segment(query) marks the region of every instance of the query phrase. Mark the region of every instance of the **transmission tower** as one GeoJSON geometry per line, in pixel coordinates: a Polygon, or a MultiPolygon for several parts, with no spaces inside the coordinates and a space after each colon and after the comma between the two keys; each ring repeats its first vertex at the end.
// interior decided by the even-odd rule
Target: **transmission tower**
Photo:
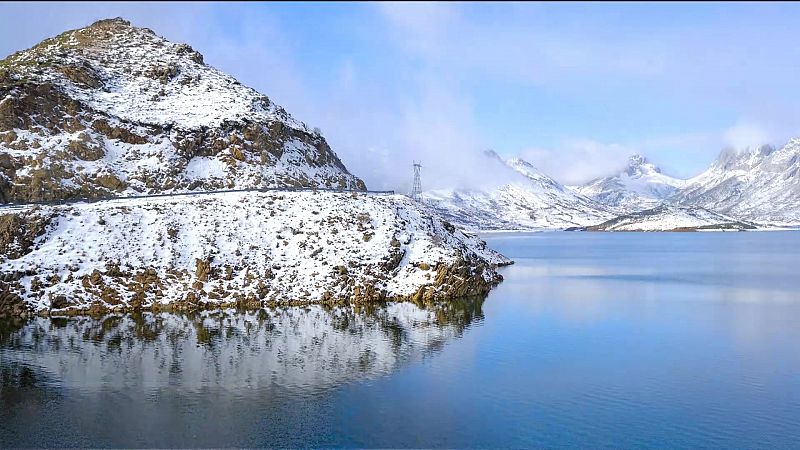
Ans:
{"type": "Polygon", "coordinates": [[[420,171],[421,167],[422,167],[420,163],[415,162],[413,163],[414,173],[414,177],[412,189],[411,194],[411,198],[418,201],[420,200],[422,190],[421,187],[421,182],[420,171]]]}

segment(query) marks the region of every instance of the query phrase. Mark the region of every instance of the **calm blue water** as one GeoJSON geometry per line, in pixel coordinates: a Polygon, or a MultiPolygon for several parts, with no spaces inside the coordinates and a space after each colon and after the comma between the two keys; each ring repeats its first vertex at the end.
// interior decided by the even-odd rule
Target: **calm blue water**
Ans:
{"type": "Polygon", "coordinates": [[[551,233],[492,236],[488,243],[518,262],[502,270],[506,280],[486,298],[421,309],[408,305],[361,310],[309,308],[242,314],[111,316],[102,319],[36,320],[22,324],[3,324],[0,333],[0,446],[308,446],[393,447],[696,448],[800,448],[800,232],[771,233],[551,233]]]}

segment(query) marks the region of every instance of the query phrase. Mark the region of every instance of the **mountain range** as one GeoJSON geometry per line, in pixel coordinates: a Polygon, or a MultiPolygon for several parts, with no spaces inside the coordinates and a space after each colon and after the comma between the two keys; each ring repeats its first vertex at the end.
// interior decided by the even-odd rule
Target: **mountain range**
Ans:
{"type": "Polygon", "coordinates": [[[299,121],[267,97],[205,63],[203,56],[186,44],[177,44],[117,17],[66,32],[0,61],[0,315],[170,308],[189,309],[226,306],[358,302],[408,299],[419,302],[485,293],[502,279],[496,267],[512,263],[467,230],[573,229],[619,231],[742,229],[800,224],[800,138],[778,149],[767,146],[745,151],[724,150],[708,170],[686,181],[669,176],[637,154],[618,173],[577,186],[565,186],[519,157],[505,160],[491,150],[484,155],[492,179],[478,186],[422,192],[419,203],[403,195],[370,194],[361,178],[350,173],[319,131],[299,121]],[[341,189],[349,192],[288,192],[295,187],[341,189]],[[239,191],[251,188],[276,188],[284,191],[239,191]]]}
{"type": "Polygon", "coordinates": [[[486,165],[492,165],[491,174],[504,180],[500,183],[481,188],[436,190],[423,192],[422,200],[446,219],[469,229],[493,230],[559,228],[590,225],[612,218],[614,214],[602,204],[566,187],[544,174],[531,164],[519,158],[504,160],[493,151],[486,151],[486,165]]]}
{"type": "Polygon", "coordinates": [[[695,177],[685,180],[669,176],[641,155],[631,155],[627,165],[617,173],[575,186],[564,186],[535,168],[533,164],[518,158],[503,160],[493,152],[487,155],[487,164],[504,164],[508,169],[506,178],[498,184],[483,188],[426,191],[423,197],[431,207],[450,220],[468,229],[493,230],[579,229],[600,230],[620,229],[619,224],[624,223],[627,230],[720,229],[750,229],[758,227],[780,227],[800,225],[800,139],[794,139],[779,149],[767,146],[739,151],[725,149],[706,171],[695,177]]]}

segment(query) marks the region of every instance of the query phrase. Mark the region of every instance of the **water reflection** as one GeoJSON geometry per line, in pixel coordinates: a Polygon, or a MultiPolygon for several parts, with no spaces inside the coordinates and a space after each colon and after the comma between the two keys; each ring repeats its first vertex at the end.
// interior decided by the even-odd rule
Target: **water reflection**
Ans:
{"type": "Polygon", "coordinates": [[[421,308],[410,303],[388,304],[367,309],[346,307],[326,308],[317,306],[251,311],[228,310],[190,314],[156,313],[109,315],[104,317],[36,318],[24,323],[4,323],[0,332],[0,352],[2,363],[3,402],[11,401],[11,389],[51,385],[91,390],[99,387],[155,387],[174,386],[183,391],[197,390],[210,386],[220,386],[226,389],[287,389],[308,393],[324,390],[351,380],[390,373],[405,361],[426,356],[442,348],[446,342],[461,335],[470,324],[482,319],[483,298],[470,298],[421,308]]]}
{"type": "Polygon", "coordinates": [[[380,305],[368,309],[350,308],[297,307],[244,312],[233,310],[187,314],[157,313],[62,318],[36,318],[26,322],[0,322],[0,447],[99,447],[220,446],[235,443],[242,446],[289,445],[303,445],[303,434],[287,434],[290,429],[309,427],[317,432],[330,425],[316,413],[335,387],[354,381],[369,381],[396,370],[405,363],[429,357],[483,319],[483,298],[472,298],[421,307],[410,303],[380,305]]]}

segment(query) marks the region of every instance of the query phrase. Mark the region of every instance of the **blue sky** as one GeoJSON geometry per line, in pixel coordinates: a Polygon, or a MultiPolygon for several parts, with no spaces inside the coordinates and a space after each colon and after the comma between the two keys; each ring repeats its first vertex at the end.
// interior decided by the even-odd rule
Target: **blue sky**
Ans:
{"type": "Polygon", "coordinates": [[[469,184],[481,175],[480,149],[491,148],[506,156],[522,155],[561,181],[572,183],[605,174],[622,165],[630,153],[641,152],[674,176],[693,176],[705,168],[724,145],[740,147],[767,142],[778,145],[799,134],[800,4],[732,3],[587,3],[301,4],[297,3],[185,4],[4,4],[0,4],[0,55],[26,48],[66,29],[84,26],[99,18],[123,16],[170,39],[188,43],[205,55],[205,60],[271,97],[300,119],[320,129],[351,170],[365,178],[371,187],[400,187],[407,182],[411,159],[422,159],[428,184],[469,184]]]}

